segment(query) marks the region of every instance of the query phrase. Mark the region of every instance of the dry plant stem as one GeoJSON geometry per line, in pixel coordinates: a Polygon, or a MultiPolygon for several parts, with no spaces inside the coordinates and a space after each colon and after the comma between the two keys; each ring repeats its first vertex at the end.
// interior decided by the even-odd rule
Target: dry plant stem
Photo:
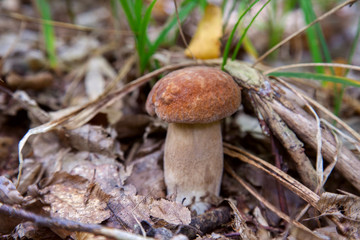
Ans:
{"type": "Polygon", "coordinates": [[[311,230],[310,230],[306,227],[300,223],[291,219],[290,217],[282,212],[269,202],[263,197],[254,189],[237,175],[226,162],[225,165],[225,170],[233,177],[248,191],[260,202],[273,212],[278,216],[283,219],[287,222],[292,224],[306,231],[311,233],[311,230]]]}
{"type": "Polygon", "coordinates": [[[133,33],[129,31],[125,31],[110,29],[105,29],[90,27],[84,26],[68,23],[56,21],[48,20],[37,18],[31,17],[21,14],[13,12],[11,12],[7,14],[3,14],[1,15],[7,16],[11,18],[16,19],[21,21],[38,23],[39,24],[49,24],[55,27],[57,27],[74,30],[78,31],[93,32],[91,31],[98,32],[104,32],[121,34],[129,36],[133,36],[133,33]]]}
{"type": "MultiPolygon", "coordinates": [[[[317,144],[315,135],[316,133],[316,124],[315,120],[308,115],[308,114],[298,107],[291,110],[285,107],[281,103],[274,101],[270,104],[273,108],[296,134],[300,138],[305,142],[314,148],[316,148],[317,144]]],[[[360,191],[360,161],[349,150],[344,147],[343,146],[338,155],[338,160],[336,166],[335,166],[350,183],[356,188],[360,191]]],[[[331,133],[326,129],[322,129],[322,153],[324,157],[327,161],[331,163],[337,154],[337,145],[335,140],[331,133]]]]}
{"type": "Polygon", "coordinates": [[[311,163],[310,159],[306,155],[304,151],[303,144],[296,136],[293,131],[290,130],[277,113],[276,114],[267,101],[262,100],[257,94],[254,94],[253,97],[260,112],[264,119],[267,123],[272,133],[280,142],[284,147],[289,154],[296,165],[297,170],[304,184],[312,190],[315,190],[317,186],[317,181],[316,172],[311,163]]]}
{"type": "Polygon", "coordinates": [[[136,56],[134,55],[132,55],[126,59],[124,64],[121,69],[116,78],[111,81],[106,87],[103,93],[102,92],[102,96],[104,96],[113,90],[116,89],[117,84],[121,81],[122,81],[124,77],[128,74],[131,69],[131,68],[135,62],[136,58],[136,56]]]}
{"type": "Polygon", "coordinates": [[[335,7],[329,11],[324,14],[320,16],[315,20],[306,26],[305,26],[289,36],[279,43],[265,53],[260,57],[257,60],[252,66],[254,67],[256,65],[264,59],[274,51],[286,43],[293,38],[304,32],[304,31],[318,22],[324,19],[340,9],[347,5],[350,5],[356,2],[358,0],[349,0],[335,7]]]}
{"type": "Polygon", "coordinates": [[[223,152],[220,120],[215,122],[204,124],[193,124],[169,123],[165,144],[164,155],[164,176],[168,194],[176,196],[176,201],[181,202],[186,206],[195,203],[191,208],[199,209],[201,213],[203,207],[207,208],[206,203],[202,202],[202,197],[214,195],[218,196],[219,194],[223,168],[223,152]]]}
{"type": "Polygon", "coordinates": [[[298,64],[294,64],[282,66],[274,68],[272,68],[263,72],[263,75],[268,75],[274,72],[281,70],[290,69],[290,68],[309,67],[319,66],[330,67],[338,67],[342,68],[355,70],[360,71],[360,67],[358,66],[348,64],[332,63],[300,63],[298,64]]]}
{"type": "Polygon", "coordinates": [[[196,58],[195,57],[189,48],[188,44],[185,37],[182,29],[181,22],[179,16],[177,2],[178,1],[174,0],[173,1],[175,8],[177,20],[178,28],[179,28],[179,32],[181,36],[183,42],[186,47],[187,50],[188,48],[190,52],[192,56],[192,57],[195,61],[196,58]]]}
{"type": "Polygon", "coordinates": [[[295,179],[290,176],[271,164],[241,149],[229,144],[224,143],[224,153],[232,157],[237,158],[242,161],[252,165],[259,169],[260,169],[272,176],[282,184],[307,202],[312,206],[318,209],[317,202],[320,198],[318,195],[302,184],[295,179]]]}
{"type": "Polygon", "coordinates": [[[104,227],[100,225],[77,222],[65,219],[44,217],[25,210],[13,208],[13,207],[0,203],[0,215],[4,216],[5,215],[11,217],[18,218],[20,222],[24,220],[34,222],[38,226],[52,228],[59,228],[71,231],[86,232],[104,236],[112,238],[119,240],[149,240],[153,238],[142,237],[125,231],[113,228],[104,227]]]}

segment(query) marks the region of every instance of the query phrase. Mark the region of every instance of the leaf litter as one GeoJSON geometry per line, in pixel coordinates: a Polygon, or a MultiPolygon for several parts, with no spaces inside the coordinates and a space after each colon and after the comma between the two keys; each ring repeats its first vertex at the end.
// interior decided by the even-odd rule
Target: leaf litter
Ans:
{"type": "MultiPolygon", "coordinates": [[[[0,124],[10,128],[10,119],[20,118],[24,125],[18,125],[18,132],[9,133],[1,128],[0,141],[2,166],[0,180],[0,230],[3,238],[42,238],[105,239],[144,239],[150,237],[161,239],[185,239],[190,238],[211,239],[300,239],[359,238],[359,196],[358,156],[337,138],[329,128],[315,123],[314,116],[303,110],[305,101],[279,81],[265,77],[260,70],[242,62],[235,61],[236,67],[226,69],[238,82],[250,101],[245,108],[246,113],[252,116],[251,121],[255,122],[256,136],[251,134],[251,129],[242,128],[240,118],[244,113],[244,108],[224,123],[225,157],[228,166],[224,176],[222,198],[230,198],[220,206],[214,206],[203,216],[196,216],[180,203],[174,202],[166,193],[162,167],[163,147],[167,125],[144,115],[144,102],[152,81],[170,71],[187,66],[200,65],[220,66],[221,60],[205,60],[219,56],[221,31],[217,30],[202,41],[199,36],[209,34],[204,27],[207,21],[218,23],[222,20],[217,13],[212,15],[205,11],[205,15],[197,27],[197,32],[190,44],[191,53],[204,61],[187,60],[175,50],[169,49],[176,57],[168,57],[165,52],[159,51],[156,57],[162,65],[156,70],[140,75],[135,67],[135,60],[130,45],[125,47],[122,53],[115,51],[111,43],[102,49],[98,49],[104,39],[84,34],[83,38],[71,37],[59,47],[59,55],[64,65],[54,70],[48,69],[43,52],[34,47],[41,39],[35,30],[25,30],[17,35],[10,31],[0,37],[5,46],[14,46],[11,51],[0,50],[3,66],[1,77],[6,79],[5,91],[0,93],[1,109],[0,124]],[[324,184],[314,172],[314,159],[323,157],[331,167],[328,183],[324,184]],[[276,154],[271,146],[270,141],[280,141],[280,168],[275,166],[271,154],[276,154]],[[20,173],[18,182],[16,169],[8,169],[16,164],[16,144],[27,131],[19,145],[20,173]],[[285,213],[278,194],[285,187],[285,198],[292,203],[285,204],[291,211],[285,213]],[[329,182],[352,193],[327,193],[329,182]],[[307,204],[313,206],[302,216],[296,214],[307,204]],[[240,150],[238,146],[251,146],[247,151],[240,150]],[[72,79],[76,75],[77,79],[74,84],[63,79],[72,79]],[[319,156],[319,141],[322,142],[322,151],[319,156]],[[199,57],[210,52],[214,52],[211,56],[199,57]],[[263,135],[259,136],[259,125],[263,130],[263,135]],[[74,76],[68,73],[74,70],[78,71],[74,76]],[[321,137],[315,135],[320,129],[321,137]],[[342,179],[337,184],[334,178],[342,179]],[[255,79],[261,82],[250,82],[255,79]]],[[[89,20],[100,24],[110,18],[105,8],[101,8],[102,15],[89,20]]],[[[352,136],[346,123],[340,123],[346,128],[338,130],[352,136]]],[[[318,105],[309,102],[318,112],[318,105]]],[[[125,33],[123,38],[130,42],[125,33]]]]}

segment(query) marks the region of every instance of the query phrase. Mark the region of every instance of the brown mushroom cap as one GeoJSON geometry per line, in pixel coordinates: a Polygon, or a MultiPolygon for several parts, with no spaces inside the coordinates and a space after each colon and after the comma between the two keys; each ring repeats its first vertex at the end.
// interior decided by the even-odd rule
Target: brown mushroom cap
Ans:
{"type": "Polygon", "coordinates": [[[207,123],[216,121],[226,117],[234,113],[240,105],[241,99],[240,88],[234,81],[230,75],[218,69],[209,67],[189,67],[172,72],[165,76],[155,84],[147,98],[146,107],[147,112],[151,115],[156,115],[161,119],[167,122],[178,123],[207,123]]]}

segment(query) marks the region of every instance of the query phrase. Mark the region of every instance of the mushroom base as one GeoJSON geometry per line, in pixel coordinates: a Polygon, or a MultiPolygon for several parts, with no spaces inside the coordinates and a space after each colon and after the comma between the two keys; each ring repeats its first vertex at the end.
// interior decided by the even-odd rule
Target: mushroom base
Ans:
{"type": "Polygon", "coordinates": [[[218,196],[219,194],[223,170],[223,151],[220,120],[212,123],[202,124],[193,124],[169,123],[165,146],[164,161],[164,172],[168,195],[174,195],[177,201],[182,203],[186,206],[190,205],[199,214],[207,210],[209,204],[203,201],[205,197],[218,196]]]}

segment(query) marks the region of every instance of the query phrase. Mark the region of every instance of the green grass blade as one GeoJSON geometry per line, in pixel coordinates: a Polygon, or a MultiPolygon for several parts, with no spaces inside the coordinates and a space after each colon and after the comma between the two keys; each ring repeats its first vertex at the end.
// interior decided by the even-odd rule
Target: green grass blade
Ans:
{"type": "Polygon", "coordinates": [[[359,81],[345,77],[338,76],[334,76],[318,73],[297,72],[296,72],[274,72],[270,74],[268,74],[272,76],[285,77],[290,77],[308,79],[321,81],[325,81],[337,83],[340,83],[344,85],[351,86],[360,87],[360,81],[359,81]]]}
{"type": "Polygon", "coordinates": [[[132,1],[124,0],[119,0],[120,3],[126,16],[128,23],[131,29],[136,36],[137,32],[137,26],[135,16],[134,10],[134,6],[130,6],[129,4],[133,4],[133,2],[132,1]]]}
{"type": "Polygon", "coordinates": [[[229,38],[226,43],[223,55],[223,59],[221,67],[222,70],[224,70],[224,66],[225,66],[227,61],[230,49],[230,46],[237,28],[242,19],[245,15],[259,0],[255,0],[241,15],[235,25],[229,37],[229,38]]]}
{"type": "MultiPolygon", "coordinates": [[[[55,38],[54,29],[52,25],[48,23],[43,23],[42,25],[46,51],[49,59],[50,67],[54,69],[57,65],[57,58],[55,46],[55,38]]],[[[47,20],[51,20],[51,10],[49,4],[47,0],[36,0],[36,4],[39,10],[42,19],[47,20]]]]}
{"type": "MultiPolygon", "coordinates": [[[[322,56],[321,49],[319,41],[316,30],[313,25],[312,27],[308,28],[306,31],[307,40],[309,45],[311,55],[314,62],[321,62],[323,61],[322,56]]],[[[311,1],[307,0],[300,0],[300,6],[303,12],[306,24],[308,24],[312,22],[315,18],[313,12],[312,4],[311,1]]],[[[324,73],[324,68],[322,67],[316,67],[315,70],[319,73],[324,73]]]]}
{"type": "Polygon", "coordinates": [[[148,25],[150,21],[151,15],[152,10],[157,0],[153,0],[146,10],[145,14],[140,23],[139,34],[139,39],[138,44],[140,63],[140,69],[142,73],[144,71],[147,64],[147,59],[149,59],[149,58],[145,56],[149,54],[145,52],[150,46],[150,42],[148,38],[147,31],[148,25]]]}
{"type": "MultiPolygon", "coordinates": [[[[135,19],[137,26],[140,26],[142,18],[143,2],[143,0],[135,0],[134,9],[134,13],[135,19]]],[[[129,1],[131,2],[133,0],[129,1]]]]}
{"type": "Polygon", "coordinates": [[[237,44],[232,56],[232,60],[236,60],[235,59],[237,55],[243,40],[247,33],[247,32],[257,17],[267,5],[268,4],[269,4],[271,0],[268,0],[259,10],[252,19],[251,21],[248,25],[244,30],[237,44]]]}

